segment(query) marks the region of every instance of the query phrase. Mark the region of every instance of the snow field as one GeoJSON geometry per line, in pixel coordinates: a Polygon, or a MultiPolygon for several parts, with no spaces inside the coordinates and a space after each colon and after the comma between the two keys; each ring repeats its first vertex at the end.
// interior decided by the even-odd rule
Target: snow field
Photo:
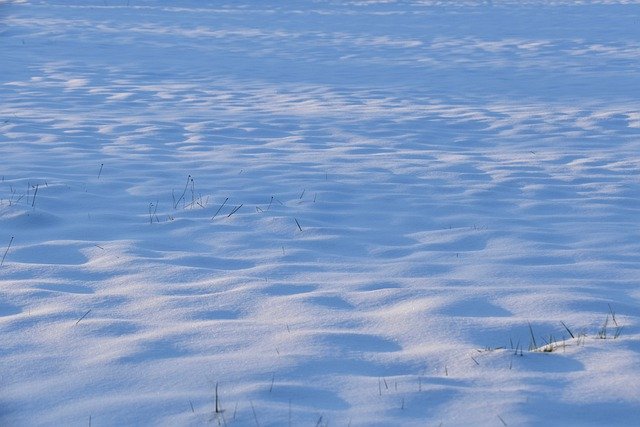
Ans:
{"type": "Polygon", "coordinates": [[[640,415],[639,272],[640,120],[638,72],[640,6],[635,2],[277,2],[33,1],[0,3],[0,148],[0,251],[4,256],[0,272],[0,425],[425,425],[634,425],[640,415]]]}

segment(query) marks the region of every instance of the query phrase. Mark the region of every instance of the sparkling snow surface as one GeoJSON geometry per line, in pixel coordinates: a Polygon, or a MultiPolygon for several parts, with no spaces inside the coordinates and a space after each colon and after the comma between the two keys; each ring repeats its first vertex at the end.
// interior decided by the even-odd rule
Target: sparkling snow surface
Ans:
{"type": "Polygon", "coordinates": [[[441,426],[638,425],[640,412],[640,5],[638,1],[300,1],[0,0],[0,257],[0,426],[234,425],[239,426],[441,426]]]}

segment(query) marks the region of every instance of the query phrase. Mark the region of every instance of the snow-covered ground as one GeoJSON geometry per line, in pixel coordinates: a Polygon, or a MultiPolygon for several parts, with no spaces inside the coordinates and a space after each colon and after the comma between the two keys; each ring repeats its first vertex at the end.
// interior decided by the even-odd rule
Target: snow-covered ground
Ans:
{"type": "Polygon", "coordinates": [[[30,0],[0,2],[0,389],[0,426],[235,425],[239,426],[544,425],[638,425],[640,418],[640,9],[639,1],[273,1],[30,0]]]}

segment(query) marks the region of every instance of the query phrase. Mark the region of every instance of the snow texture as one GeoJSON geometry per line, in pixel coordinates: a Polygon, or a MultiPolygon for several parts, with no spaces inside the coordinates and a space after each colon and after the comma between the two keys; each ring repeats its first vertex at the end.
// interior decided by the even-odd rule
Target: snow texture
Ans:
{"type": "Polygon", "coordinates": [[[640,2],[636,1],[298,1],[4,0],[0,6],[0,426],[234,425],[239,426],[424,426],[639,425],[640,407],[640,2]]]}

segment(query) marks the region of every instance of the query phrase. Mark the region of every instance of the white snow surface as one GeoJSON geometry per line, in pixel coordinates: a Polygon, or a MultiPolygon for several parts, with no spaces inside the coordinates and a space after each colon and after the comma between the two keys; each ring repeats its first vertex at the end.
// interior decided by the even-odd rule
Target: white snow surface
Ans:
{"type": "Polygon", "coordinates": [[[0,406],[1,426],[111,426],[134,425],[201,426],[640,425],[640,5],[639,1],[273,1],[29,0],[0,2],[0,406]]]}

